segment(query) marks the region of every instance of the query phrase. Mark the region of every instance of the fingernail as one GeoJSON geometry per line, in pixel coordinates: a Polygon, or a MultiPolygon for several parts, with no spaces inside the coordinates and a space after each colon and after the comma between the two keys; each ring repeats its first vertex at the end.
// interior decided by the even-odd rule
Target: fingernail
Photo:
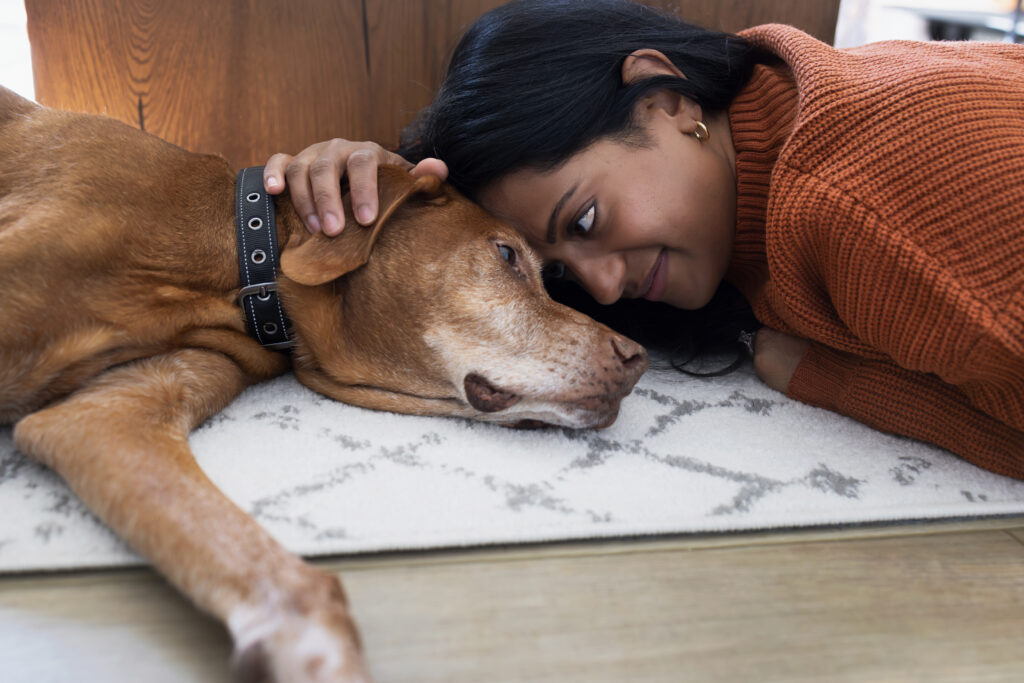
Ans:
{"type": "Polygon", "coordinates": [[[312,215],[307,216],[305,221],[308,226],[313,229],[314,232],[319,232],[321,229],[319,218],[314,214],[310,214],[312,215]]]}
{"type": "Polygon", "coordinates": [[[266,179],[266,183],[267,189],[275,189],[279,187],[279,181],[275,177],[271,176],[266,179]]]}
{"type": "Polygon", "coordinates": [[[373,218],[373,213],[371,208],[367,205],[362,205],[357,208],[356,213],[357,217],[360,222],[365,224],[370,222],[373,218]]]}
{"type": "Polygon", "coordinates": [[[324,217],[324,232],[328,235],[336,235],[340,230],[341,226],[338,217],[332,213],[326,213],[324,217]]]}

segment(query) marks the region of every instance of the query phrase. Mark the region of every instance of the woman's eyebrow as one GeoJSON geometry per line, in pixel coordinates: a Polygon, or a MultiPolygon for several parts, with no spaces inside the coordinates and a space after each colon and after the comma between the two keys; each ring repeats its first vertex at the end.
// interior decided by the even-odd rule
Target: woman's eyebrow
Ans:
{"type": "Polygon", "coordinates": [[[552,245],[556,243],[557,221],[559,213],[564,205],[578,187],[578,183],[571,187],[558,201],[555,205],[549,218],[546,236],[546,242],[552,245]]]}

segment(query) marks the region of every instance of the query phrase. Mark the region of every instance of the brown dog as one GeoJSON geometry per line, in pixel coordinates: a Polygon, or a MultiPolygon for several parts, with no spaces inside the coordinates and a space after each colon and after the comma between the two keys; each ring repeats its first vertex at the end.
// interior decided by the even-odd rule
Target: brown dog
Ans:
{"type": "Polygon", "coordinates": [[[292,356],[265,348],[248,334],[239,302],[239,268],[235,236],[235,175],[221,158],[192,154],[111,119],[47,110],[0,88],[0,286],[5,324],[0,329],[0,422],[16,422],[14,438],[19,450],[55,469],[94,512],[146,557],[198,606],[226,622],[234,638],[236,669],[243,678],[291,681],[362,681],[367,675],[340,583],[291,555],[218,491],[195,464],[186,439],[191,429],[229,403],[245,387],[293,368],[300,381],[323,394],[355,405],[408,413],[462,416],[508,424],[539,422],[577,427],[607,426],[648,362],[642,347],[546,297],[537,259],[517,233],[434,179],[415,179],[399,169],[380,169],[382,216],[371,230],[351,225],[337,239],[307,233],[285,196],[276,200],[280,263],[276,285],[296,343],[292,356]]]}

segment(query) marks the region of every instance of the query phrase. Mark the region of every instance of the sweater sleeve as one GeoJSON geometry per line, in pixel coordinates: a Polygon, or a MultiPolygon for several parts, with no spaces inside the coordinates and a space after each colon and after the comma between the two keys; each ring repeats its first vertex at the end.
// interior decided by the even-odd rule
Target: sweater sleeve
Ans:
{"type": "MultiPolygon", "coordinates": [[[[769,259],[779,295],[779,306],[814,343],[799,365],[787,390],[793,398],[844,414],[879,429],[935,443],[987,469],[1024,478],[1024,353],[1018,332],[1024,311],[1020,224],[981,214],[972,222],[954,216],[924,221],[874,211],[847,190],[793,167],[779,167],[778,177],[790,190],[779,203],[785,217],[769,241],[769,259]]],[[[950,192],[923,175],[918,182],[931,193],[950,192]]]]}
{"type": "MultiPolygon", "coordinates": [[[[816,342],[797,368],[788,390],[795,398],[851,416],[878,428],[936,443],[990,469],[1024,477],[1024,116],[1024,49],[1020,46],[894,42],[840,52],[790,28],[770,27],[744,35],[779,55],[790,66],[799,95],[797,113],[785,144],[772,166],[763,240],[767,277],[744,290],[762,323],[816,342]]],[[[757,160],[737,153],[737,174],[757,160]]]]}
{"type": "Polygon", "coordinates": [[[907,370],[890,361],[870,359],[839,351],[818,343],[812,343],[789,383],[787,394],[796,400],[846,415],[877,429],[926,441],[947,449],[975,464],[998,473],[1024,479],[1024,433],[975,408],[963,391],[933,375],[907,370]]]}

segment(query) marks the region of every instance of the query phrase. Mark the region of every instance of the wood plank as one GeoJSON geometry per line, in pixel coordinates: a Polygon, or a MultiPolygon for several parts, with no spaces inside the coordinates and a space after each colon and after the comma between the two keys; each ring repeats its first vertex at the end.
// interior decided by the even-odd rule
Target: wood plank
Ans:
{"type": "Polygon", "coordinates": [[[732,681],[911,680],[1019,680],[1024,673],[1018,642],[1024,634],[1024,553],[1005,533],[978,532],[971,534],[653,553],[468,564],[449,567],[396,568],[349,572],[348,583],[375,669],[381,680],[455,681],[668,680],[732,681]]]}
{"type": "Polygon", "coordinates": [[[1001,517],[855,525],[814,528],[753,530],[730,533],[714,533],[635,537],[624,539],[587,539],[547,543],[486,546],[475,548],[385,552],[357,555],[320,558],[316,560],[321,567],[343,575],[353,568],[364,569],[387,566],[398,560],[408,567],[432,564],[497,561],[514,561],[561,557],[566,558],[598,554],[604,555],[705,550],[861,540],[944,535],[988,531],[1002,531],[1012,535],[1021,534],[1020,540],[1024,544],[1024,515],[1001,517]]]}
{"type": "Polygon", "coordinates": [[[1022,544],[1024,544],[1024,527],[1020,528],[1016,528],[1010,529],[1008,531],[1013,538],[1022,544]]]}
{"type": "MultiPolygon", "coordinates": [[[[227,0],[212,2],[203,0],[26,0],[37,99],[46,106],[106,114],[189,149],[222,154],[236,167],[263,163],[274,151],[297,151],[312,143],[336,136],[374,140],[395,147],[400,130],[429,102],[440,83],[447,58],[465,28],[483,12],[501,4],[501,0],[227,0]]],[[[768,21],[790,22],[829,42],[834,32],[839,0],[769,0],[708,3],[703,0],[652,0],[690,20],[729,31],[768,21]]]]}
{"type": "Polygon", "coordinates": [[[153,683],[223,682],[228,679],[229,637],[221,625],[197,611],[159,577],[146,569],[0,578],[0,656],[4,661],[0,678],[6,683],[35,683],[64,681],[113,683],[142,681],[153,683]]]}
{"type": "Polygon", "coordinates": [[[191,150],[221,153],[236,167],[261,163],[274,151],[297,150],[345,129],[355,138],[368,137],[367,81],[361,7],[355,2],[251,0],[161,2],[157,0],[27,0],[26,6],[37,97],[40,103],[57,108],[104,113],[191,150]]]}
{"type": "Polygon", "coordinates": [[[423,108],[429,105],[443,78],[448,59],[465,29],[484,12],[503,4],[503,0],[367,0],[366,7],[368,44],[370,53],[370,80],[371,138],[388,147],[397,147],[401,130],[410,123],[423,108]]]}
{"type": "Polygon", "coordinates": [[[833,43],[838,14],[839,0],[720,0],[716,2],[707,2],[703,0],[644,0],[649,4],[661,7],[675,13],[682,19],[709,28],[731,32],[736,32],[752,26],[768,23],[786,23],[801,29],[829,44],[833,43]]]}
{"type": "MultiPolygon", "coordinates": [[[[871,538],[753,542],[749,545],[694,548],[683,538],[674,549],[666,538],[649,548],[634,543],[627,553],[616,543],[590,543],[567,552],[559,545],[505,552],[418,553],[319,562],[325,569],[342,571],[377,681],[679,681],[875,681],[1015,681],[1024,676],[1018,645],[1024,633],[1024,546],[1005,530],[921,533],[916,526],[910,534],[871,538]]],[[[184,604],[156,577],[143,569],[70,575],[14,577],[0,580],[0,649],[15,680],[99,680],[222,681],[229,645],[219,628],[184,604]]]]}
{"type": "MultiPolygon", "coordinates": [[[[369,49],[368,69],[370,80],[370,138],[389,147],[397,146],[399,131],[413,119],[417,112],[429,103],[436,88],[436,75],[431,72],[432,65],[422,58],[430,42],[439,38],[431,34],[430,9],[426,0],[369,0],[366,4],[367,42],[369,49]]],[[[339,135],[345,136],[345,131],[339,131],[339,135]]]]}

